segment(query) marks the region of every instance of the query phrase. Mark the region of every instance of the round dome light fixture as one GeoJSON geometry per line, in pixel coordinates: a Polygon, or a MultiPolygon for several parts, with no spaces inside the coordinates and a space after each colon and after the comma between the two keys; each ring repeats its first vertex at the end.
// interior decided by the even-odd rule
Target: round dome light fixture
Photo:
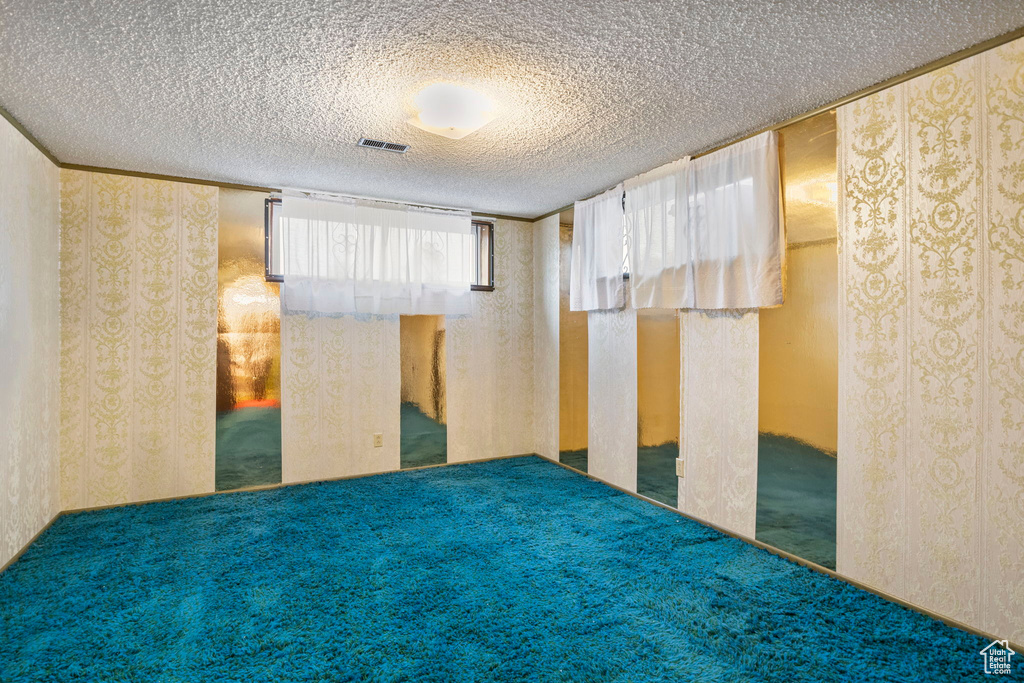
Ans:
{"type": "Polygon", "coordinates": [[[487,96],[465,87],[449,83],[435,83],[420,90],[413,98],[413,102],[419,113],[416,117],[409,119],[409,123],[425,131],[453,139],[460,139],[480,129],[494,118],[494,105],[487,96]]]}

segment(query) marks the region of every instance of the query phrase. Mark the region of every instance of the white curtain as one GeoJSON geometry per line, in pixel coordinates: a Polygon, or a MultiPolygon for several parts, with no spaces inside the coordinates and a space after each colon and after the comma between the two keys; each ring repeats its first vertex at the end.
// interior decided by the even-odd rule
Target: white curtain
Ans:
{"type": "Polygon", "coordinates": [[[473,259],[472,220],[468,212],[438,210],[365,200],[288,196],[283,197],[277,234],[284,278],[281,294],[282,308],[289,312],[321,313],[424,314],[460,314],[469,312],[473,259]]]}
{"type": "Polygon", "coordinates": [[[622,203],[623,186],[621,184],[610,190],[593,198],[575,203],[573,236],[572,241],[570,283],[570,310],[575,311],[585,311],[622,308],[625,303],[625,290],[623,278],[624,254],[623,212],[622,203]]]}
{"type": "Polygon", "coordinates": [[[625,223],[630,245],[629,256],[632,305],[637,308],[737,309],[775,306],[782,303],[782,272],[785,244],[781,206],[776,132],[768,132],[695,160],[681,160],[626,182],[625,223]]]}
{"type": "Polygon", "coordinates": [[[683,308],[691,288],[690,267],[691,259],[690,235],[687,230],[688,217],[684,208],[680,216],[678,207],[686,207],[689,184],[689,157],[625,181],[625,227],[630,239],[629,263],[631,302],[634,308],[683,308]]]}

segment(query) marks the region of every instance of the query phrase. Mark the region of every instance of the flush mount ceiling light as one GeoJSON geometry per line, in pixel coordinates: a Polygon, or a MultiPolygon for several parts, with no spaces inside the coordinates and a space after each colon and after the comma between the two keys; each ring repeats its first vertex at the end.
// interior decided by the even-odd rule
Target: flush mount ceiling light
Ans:
{"type": "Polygon", "coordinates": [[[453,139],[460,139],[476,131],[494,119],[494,105],[488,97],[465,87],[446,83],[437,83],[424,88],[414,97],[413,102],[419,113],[416,117],[409,119],[409,123],[425,131],[453,139]]]}

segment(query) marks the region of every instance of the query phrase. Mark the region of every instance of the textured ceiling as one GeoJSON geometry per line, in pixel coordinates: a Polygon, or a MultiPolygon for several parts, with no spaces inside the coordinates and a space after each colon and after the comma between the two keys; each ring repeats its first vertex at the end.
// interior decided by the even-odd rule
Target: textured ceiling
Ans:
{"type": "Polygon", "coordinates": [[[681,2],[598,0],[593,2],[430,0],[353,1],[279,0],[106,1],[0,0],[0,103],[63,162],[247,184],[314,189],[467,208],[521,216],[537,216],[608,187],[621,179],[800,113],[1024,24],[1024,4],[1019,0],[701,1],[681,2]],[[408,125],[412,97],[420,87],[439,80],[461,83],[485,93],[498,103],[498,118],[462,141],[436,137],[408,125]],[[358,148],[353,144],[361,135],[413,145],[406,156],[358,148]]]}

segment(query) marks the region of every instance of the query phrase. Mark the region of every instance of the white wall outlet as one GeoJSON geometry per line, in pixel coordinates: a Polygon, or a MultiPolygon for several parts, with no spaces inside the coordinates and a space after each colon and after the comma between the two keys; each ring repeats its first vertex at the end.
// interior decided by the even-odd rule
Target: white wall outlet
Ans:
{"type": "Polygon", "coordinates": [[[374,433],[373,436],[373,445],[375,448],[379,448],[383,447],[383,433],[374,433]]]}
{"type": "Polygon", "coordinates": [[[675,462],[676,468],[676,476],[680,478],[684,477],[684,460],[681,458],[677,458],[675,462]]]}

